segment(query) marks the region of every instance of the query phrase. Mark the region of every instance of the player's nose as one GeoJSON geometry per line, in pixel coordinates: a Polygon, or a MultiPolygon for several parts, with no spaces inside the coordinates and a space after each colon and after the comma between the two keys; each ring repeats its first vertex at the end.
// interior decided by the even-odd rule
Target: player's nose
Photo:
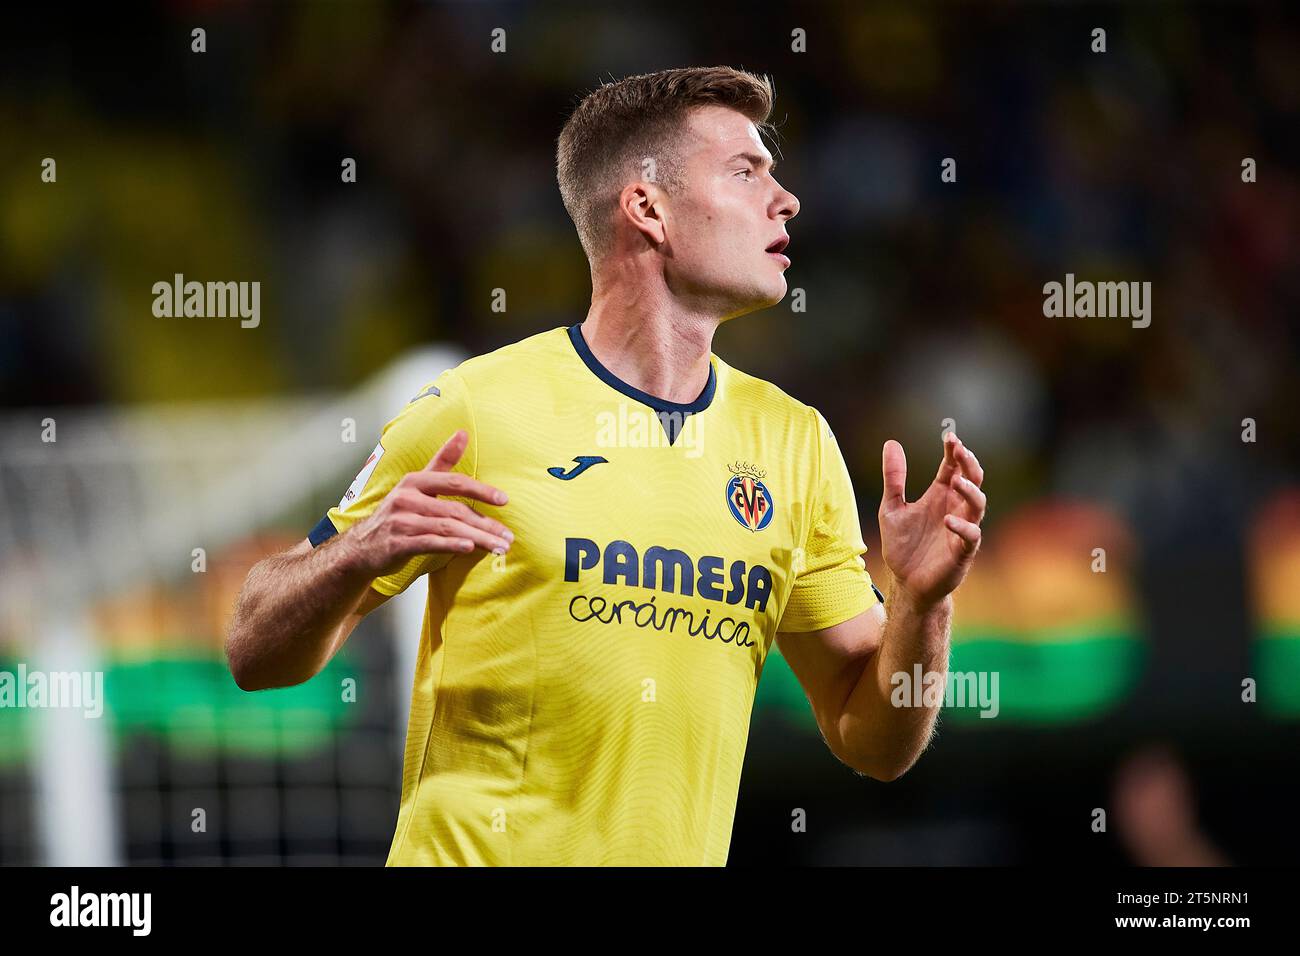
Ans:
{"type": "Polygon", "coordinates": [[[780,187],[774,201],[775,215],[786,221],[795,217],[800,209],[800,204],[798,199],[792,192],[780,187]]]}

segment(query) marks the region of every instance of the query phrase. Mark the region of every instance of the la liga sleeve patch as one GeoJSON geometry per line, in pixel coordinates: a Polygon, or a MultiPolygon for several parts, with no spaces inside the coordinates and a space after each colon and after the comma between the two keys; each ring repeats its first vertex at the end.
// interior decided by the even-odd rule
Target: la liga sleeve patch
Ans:
{"type": "Polygon", "coordinates": [[[356,499],[360,497],[365,487],[376,468],[385,451],[381,441],[376,446],[338,504],[338,510],[343,513],[356,499]]]}

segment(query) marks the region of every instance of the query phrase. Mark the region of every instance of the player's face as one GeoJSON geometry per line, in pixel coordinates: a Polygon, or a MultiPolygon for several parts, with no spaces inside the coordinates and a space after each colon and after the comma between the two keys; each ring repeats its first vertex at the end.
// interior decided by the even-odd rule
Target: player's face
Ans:
{"type": "Polygon", "coordinates": [[[772,174],[773,160],[753,123],[741,114],[725,107],[709,106],[692,111],[682,140],[684,185],[667,200],[667,276],[671,288],[683,295],[707,301],[724,320],[775,304],[783,298],[788,288],[784,274],[790,263],[785,255],[774,252],[786,241],[786,222],[797,214],[800,204],[794,195],[781,187],[772,174]]]}

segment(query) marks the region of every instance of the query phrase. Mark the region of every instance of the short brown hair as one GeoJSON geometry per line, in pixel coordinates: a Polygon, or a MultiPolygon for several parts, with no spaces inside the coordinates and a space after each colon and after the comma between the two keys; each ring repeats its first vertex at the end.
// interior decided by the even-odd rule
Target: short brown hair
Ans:
{"type": "Polygon", "coordinates": [[[614,201],[624,185],[641,177],[645,159],[654,158],[655,182],[670,193],[681,185],[680,157],[675,139],[692,108],[715,105],[732,108],[751,120],[763,133],[773,133],[769,121],[775,95],[770,78],[723,66],[672,69],[625,78],[603,84],[583,98],[564,125],[557,145],[557,177],[564,206],[574,222],[588,259],[594,259],[608,246],[614,201]]]}

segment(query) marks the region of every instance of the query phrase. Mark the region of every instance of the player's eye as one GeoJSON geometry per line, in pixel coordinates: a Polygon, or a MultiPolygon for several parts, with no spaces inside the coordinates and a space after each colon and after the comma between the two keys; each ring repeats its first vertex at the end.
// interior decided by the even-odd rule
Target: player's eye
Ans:
{"type": "Polygon", "coordinates": [[[742,175],[748,179],[753,179],[753,170],[748,168],[737,171],[738,175],[742,175]]]}

